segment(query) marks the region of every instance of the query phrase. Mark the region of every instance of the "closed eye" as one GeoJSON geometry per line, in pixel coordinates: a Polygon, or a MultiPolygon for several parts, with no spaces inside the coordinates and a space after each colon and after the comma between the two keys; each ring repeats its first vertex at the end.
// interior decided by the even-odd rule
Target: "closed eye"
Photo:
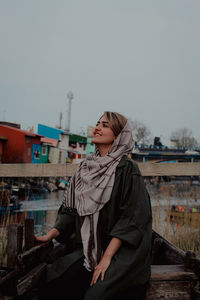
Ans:
{"type": "MultiPolygon", "coordinates": [[[[103,127],[109,127],[109,122],[105,121],[102,122],[103,127]]],[[[96,127],[100,125],[101,122],[97,122],[96,127]]]]}

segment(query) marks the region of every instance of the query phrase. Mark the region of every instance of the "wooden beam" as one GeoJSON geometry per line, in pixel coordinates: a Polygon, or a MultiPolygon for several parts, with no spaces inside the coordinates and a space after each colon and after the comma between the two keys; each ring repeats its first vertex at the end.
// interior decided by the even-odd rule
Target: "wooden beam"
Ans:
{"type": "MultiPolygon", "coordinates": [[[[149,287],[148,287],[146,299],[149,300],[161,300],[159,299],[166,300],[170,299],[177,300],[190,300],[191,298],[192,285],[193,283],[192,281],[184,280],[185,281],[178,280],[174,280],[168,281],[164,280],[162,281],[150,281],[149,287]]],[[[199,298],[194,298],[197,299],[199,298]]]]}
{"type": "Polygon", "coordinates": [[[140,169],[143,176],[200,176],[200,163],[196,162],[198,163],[140,163],[138,164],[140,169]]]}
{"type": "Polygon", "coordinates": [[[27,218],[25,219],[24,232],[25,248],[25,250],[28,250],[34,246],[34,219],[32,218],[27,218]]]}
{"type": "Polygon", "coordinates": [[[197,281],[198,279],[194,272],[190,270],[185,270],[185,269],[184,265],[151,265],[151,276],[150,280],[153,281],[164,281],[177,280],[181,281],[185,280],[189,281],[193,280],[197,281]]]}
{"type": "Polygon", "coordinates": [[[39,282],[47,267],[47,265],[46,263],[42,263],[38,265],[29,272],[22,278],[18,279],[18,283],[16,287],[18,296],[21,296],[28,292],[39,282]]]}
{"type": "Polygon", "coordinates": [[[53,247],[53,242],[51,241],[49,242],[45,242],[33,247],[30,249],[21,253],[17,256],[18,262],[18,264],[21,270],[25,271],[28,270],[41,262],[43,262],[49,253],[52,251],[53,247]]]}
{"type": "MultiPolygon", "coordinates": [[[[52,164],[0,164],[0,177],[59,177],[72,176],[77,168],[77,164],[52,164]]],[[[152,163],[148,162],[146,163],[138,163],[139,168],[143,176],[200,176],[200,163],[197,162],[193,163],[152,163]]]]}
{"type": "Polygon", "coordinates": [[[7,252],[7,267],[12,269],[16,268],[17,264],[17,258],[18,254],[22,252],[23,233],[23,225],[19,224],[9,224],[8,229],[8,233],[7,252]]]}
{"type": "Polygon", "coordinates": [[[48,163],[50,164],[0,164],[0,177],[58,177],[73,176],[71,175],[75,172],[77,165],[78,164],[52,164],[48,163]]]}

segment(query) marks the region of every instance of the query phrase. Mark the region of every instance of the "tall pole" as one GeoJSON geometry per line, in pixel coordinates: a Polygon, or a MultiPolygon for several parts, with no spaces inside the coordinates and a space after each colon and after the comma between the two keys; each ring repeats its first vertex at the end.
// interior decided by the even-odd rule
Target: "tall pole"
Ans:
{"type": "Polygon", "coordinates": [[[67,121],[66,132],[68,132],[69,134],[70,130],[71,114],[71,108],[72,100],[74,97],[74,95],[73,94],[70,90],[67,95],[68,101],[68,108],[67,121]]]}
{"type": "Polygon", "coordinates": [[[60,113],[59,120],[59,129],[63,128],[62,127],[62,119],[63,115],[61,111],[60,113]]]}

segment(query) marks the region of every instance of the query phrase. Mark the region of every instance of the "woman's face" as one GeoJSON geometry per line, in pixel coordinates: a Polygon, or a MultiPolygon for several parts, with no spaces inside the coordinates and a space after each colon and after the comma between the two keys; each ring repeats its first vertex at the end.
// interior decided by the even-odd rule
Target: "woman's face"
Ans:
{"type": "Polygon", "coordinates": [[[117,138],[116,137],[113,132],[109,125],[109,123],[107,119],[106,119],[103,115],[99,121],[98,121],[94,130],[93,133],[92,143],[100,145],[112,145],[113,141],[117,138]]]}

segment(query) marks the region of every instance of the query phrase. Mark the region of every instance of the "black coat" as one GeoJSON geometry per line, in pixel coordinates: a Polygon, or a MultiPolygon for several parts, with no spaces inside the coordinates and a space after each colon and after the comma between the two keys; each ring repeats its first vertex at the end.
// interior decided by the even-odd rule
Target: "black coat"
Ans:
{"type": "MultiPolygon", "coordinates": [[[[151,253],[152,223],[152,218],[151,205],[149,195],[145,186],[143,178],[136,163],[132,160],[124,156],[117,167],[113,189],[109,202],[101,209],[99,217],[98,226],[100,229],[103,248],[105,250],[112,237],[116,237],[123,241],[120,248],[113,257],[110,265],[105,274],[104,281],[98,280],[96,284],[89,288],[84,299],[87,300],[99,299],[103,300],[108,299],[112,299],[124,290],[125,291],[135,286],[142,285],[149,281],[150,275],[151,253]]],[[[64,272],[69,266],[83,255],[80,232],[80,217],[74,211],[70,211],[62,206],[59,210],[56,222],[54,228],[58,229],[60,233],[58,240],[63,241],[74,232],[76,233],[77,249],[73,252],[60,259],[51,269],[48,275],[50,280],[64,272]]]]}

